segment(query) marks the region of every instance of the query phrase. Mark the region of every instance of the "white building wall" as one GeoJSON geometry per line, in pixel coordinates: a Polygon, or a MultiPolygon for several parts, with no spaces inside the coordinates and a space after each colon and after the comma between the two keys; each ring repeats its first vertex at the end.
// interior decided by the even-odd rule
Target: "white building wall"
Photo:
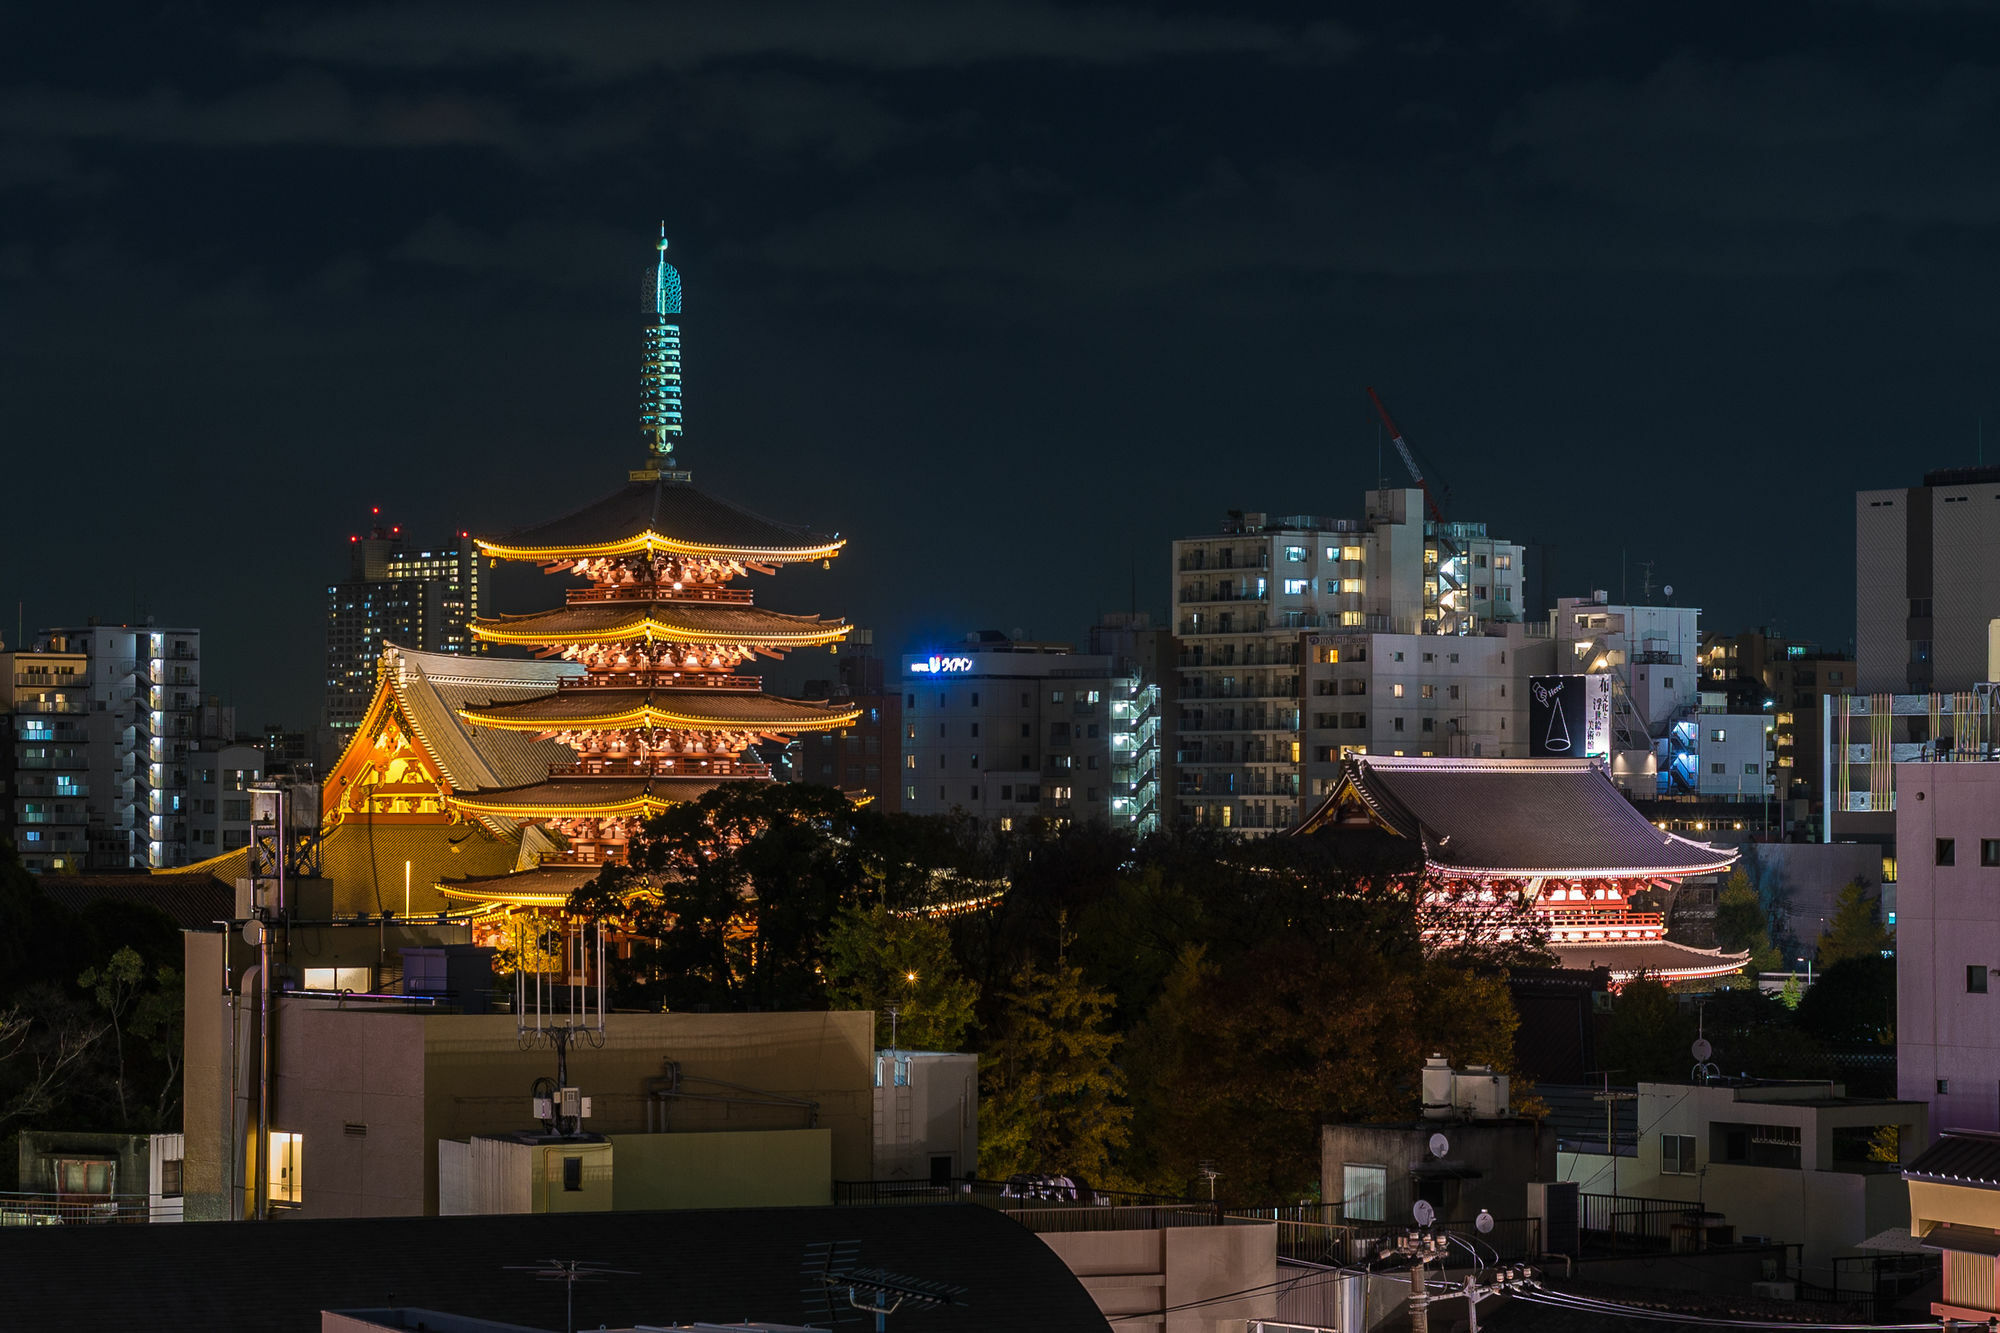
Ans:
{"type": "Polygon", "coordinates": [[[1721,799],[1762,800],[1771,794],[1770,714],[1732,714],[1701,712],[1695,719],[1698,729],[1698,791],[1701,796],[1721,799]]]}
{"type": "Polygon", "coordinates": [[[874,1105],[874,1176],[881,1181],[930,1182],[938,1165],[947,1179],[958,1180],[976,1173],[978,1164],[978,1055],[886,1049],[876,1051],[874,1105]]]}
{"type": "Polygon", "coordinates": [[[2000,864],[1988,864],[1983,842],[2000,839],[2000,763],[1900,763],[1896,765],[1896,839],[1897,1067],[1899,1096],[1928,1103],[1937,1128],[2000,1131],[2000,979],[1992,970],[2000,967],[2000,864]],[[1939,865],[1941,839],[1950,839],[1950,865],[1939,865]]]}

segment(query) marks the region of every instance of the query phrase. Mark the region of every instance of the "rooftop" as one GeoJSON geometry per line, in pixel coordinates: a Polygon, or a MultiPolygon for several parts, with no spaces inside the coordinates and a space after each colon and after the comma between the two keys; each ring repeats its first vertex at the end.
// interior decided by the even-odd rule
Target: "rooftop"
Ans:
{"type": "Polygon", "coordinates": [[[837,534],[820,534],[806,527],[769,519],[698,489],[690,482],[664,473],[657,479],[631,481],[617,490],[561,517],[521,529],[497,540],[480,540],[481,549],[504,558],[549,559],[587,555],[629,554],[640,550],[676,550],[692,554],[750,553],[762,560],[816,559],[833,553],[842,544],[837,534]]]}
{"type": "Polygon", "coordinates": [[[1347,810],[1358,797],[1377,820],[1398,834],[1422,841],[1427,861],[1441,870],[1526,877],[1631,878],[1686,875],[1719,871],[1735,863],[1737,851],[1689,840],[1656,828],[1613,784],[1602,766],[1591,760],[1411,758],[1369,755],[1351,759],[1333,793],[1296,830],[1304,834],[1348,819],[1347,810]]]}
{"type": "MultiPolygon", "coordinates": [[[[576,1326],[672,1325],[684,1321],[805,1323],[800,1274],[806,1247],[818,1241],[858,1241],[858,1263],[967,1288],[962,1304],[934,1321],[956,1332],[1106,1329],[1092,1298],[1057,1256],[1031,1232],[989,1207],[948,1205],[922,1208],[804,1208],[367,1219],[19,1229],[0,1250],[0,1283],[7,1292],[7,1324],[19,1328],[100,1328],[137,1324],[160,1333],[278,1333],[318,1327],[321,1310],[422,1307],[546,1329],[562,1328],[565,1288],[507,1268],[573,1258],[631,1273],[576,1287],[576,1326]]],[[[897,1319],[898,1326],[931,1327],[920,1315],[897,1319]]]]}
{"type": "Polygon", "coordinates": [[[1946,1130],[1939,1139],[1910,1162],[1903,1171],[1905,1179],[2000,1189],[2000,1133],[1978,1131],[1946,1130]]]}

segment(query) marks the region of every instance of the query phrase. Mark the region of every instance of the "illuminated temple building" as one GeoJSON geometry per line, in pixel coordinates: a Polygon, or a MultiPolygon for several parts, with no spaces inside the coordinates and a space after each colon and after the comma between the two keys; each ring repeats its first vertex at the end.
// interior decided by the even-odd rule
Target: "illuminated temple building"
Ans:
{"type": "Polygon", "coordinates": [[[1738,853],[1662,832],[1632,805],[1599,764],[1591,760],[1418,758],[1368,755],[1349,759],[1326,800],[1293,832],[1304,835],[1370,828],[1421,844],[1426,869],[1443,901],[1460,907],[1469,919],[1487,916],[1495,905],[1519,904],[1546,933],[1549,946],[1565,968],[1608,968],[1617,985],[1642,975],[1666,982],[1724,975],[1741,968],[1749,956],[1696,948],[1666,939],[1665,913],[1635,906],[1638,896],[1668,900],[1685,880],[1722,874],[1735,863],[1738,853]]]}
{"type": "MultiPolygon", "coordinates": [[[[770,772],[747,752],[757,742],[849,727],[860,711],[841,702],[791,700],[765,693],[746,663],[837,644],[850,630],[844,621],[757,607],[746,577],[836,556],[843,540],[765,518],[699,490],[674,455],[682,436],[681,283],[661,241],[645,338],[642,418],[647,453],[618,489],[577,511],[477,545],[492,560],[521,560],[582,581],[557,609],[474,620],[471,633],[496,651],[471,657],[384,646],[374,698],[323,788],[321,850],[338,914],[409,904],[412,911],[484,914],[558,905],[624,851],[644,820],[727,782],[768,779],[770,772]]],[[[225,881],[244,873],[219,858],[198,867],[225,881]]]]}

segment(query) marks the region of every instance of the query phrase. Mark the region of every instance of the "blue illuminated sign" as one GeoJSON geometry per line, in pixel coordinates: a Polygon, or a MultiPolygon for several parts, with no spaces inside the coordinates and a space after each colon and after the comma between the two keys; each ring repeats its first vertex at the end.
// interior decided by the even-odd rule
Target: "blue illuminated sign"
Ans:
{"type": "Polygon", "coordinates": [[[942,656],[933,654],[923,658],[914,658],[908,661],[905,669],[911,674],[951,674],[971,672],[975,667],[974,659],[969,656],[942,656]]]}

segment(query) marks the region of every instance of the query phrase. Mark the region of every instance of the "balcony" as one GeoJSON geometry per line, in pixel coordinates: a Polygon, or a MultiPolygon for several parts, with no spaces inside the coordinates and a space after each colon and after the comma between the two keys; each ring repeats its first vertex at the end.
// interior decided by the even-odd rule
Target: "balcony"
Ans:
{"type": "Polygon", "coordinates": [[[16,714],[83,714],[88,712],[88,702],[82,699],[59,699],[55,700],[20,700],[15,705],[16,714]]]}
{"type": "Polygon", "coordinates": [[[630,584],[607,588],[595,587],[570,590],[565,597],[568,604],[657,600],[662,601],[749,604],[754,600],[751,590],[735,590],[705,586],[685,587],[676,591],[671,585],[630,584]]]}
{"type": "Polygon", "coordinates": [[[649,759],[587,758],[574,763],[550,766],[550,777],[596,776],[611,777],[672,776],[746,778],[769,778],[769,765],[720,757],[679,756],[649,759]]]}
{"type": "Polygon", "coordinates": [[[709,673],[663,669],[655,671],[637,670],[594,671],[585,676],[564,680],[561,689],[592,688],[702,688],[755,691],[761,689],[763,681],[757,676],[709,673]]]}

